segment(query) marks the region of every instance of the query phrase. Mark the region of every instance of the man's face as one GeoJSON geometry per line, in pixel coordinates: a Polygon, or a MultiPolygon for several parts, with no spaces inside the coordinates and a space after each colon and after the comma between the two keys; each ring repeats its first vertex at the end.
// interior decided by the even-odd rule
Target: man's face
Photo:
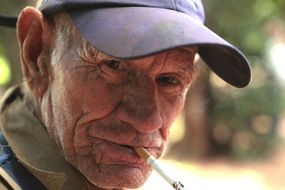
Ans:
{"type": "Polygon", "coordinates": [[[184,105],[185,94],[193,78],[193,64],[195,48],[173,50],[140,59],[122,61],[104,56],[97,57],[94,49],[81,46],[81,40],[78,36],[72,42],[71,47],[64,51],[57,51],[59,59],[51,67],[51,80],[49,88],[42,101],[41,108],[43,120],[51,136],[61,148],[66,159],[86,177],[89,181],[97,186],[108,188],[114,187],[119,188],[135,188],[141,186],[149,175],[151,170],[144,160],[137,155],[131,147],[144,146],[154,157],[158,158],[162,156],[168,141],[168,135],[171,124],[184,105]]]}

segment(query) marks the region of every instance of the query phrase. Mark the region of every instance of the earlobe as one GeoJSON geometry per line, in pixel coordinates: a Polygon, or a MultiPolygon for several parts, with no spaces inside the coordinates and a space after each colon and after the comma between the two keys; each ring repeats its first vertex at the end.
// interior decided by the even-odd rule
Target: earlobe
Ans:
{"type": "Polygon", "coordinates": [[[28,7],[23,10],[19,16],[17,26],[17,34],[19,43],[20,51],[20,56],[23,74],[24,78],[27,83],[29,88],[34,95],[38,96],[42,96],[49,84],[49,68],[46,62],[46,58],[50,48],[51,40],[51,30],[49,25],[43,16],[41,12],[36,9],[32,7],[28,7]]]}

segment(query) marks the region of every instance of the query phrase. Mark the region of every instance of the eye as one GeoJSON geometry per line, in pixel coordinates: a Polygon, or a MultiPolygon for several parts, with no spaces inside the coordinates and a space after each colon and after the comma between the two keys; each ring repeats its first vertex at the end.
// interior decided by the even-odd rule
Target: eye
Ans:
{"type": "Polygon", "coordinates": [[[114,59],[111,59],[107,60],[103,60],[100,65],[100,69],[101,71],[100,73],[103,78],[108,82],[112,84],[125,84],[123,83],[127,82],[127,68],[124,61],[122,61],[114,59]]]}
{"type": "Polygon", "coordinates": [[[159,76],[156,80],[159,84],[166,85],[176,85],[180,84],[180,82],[175,76],[167,75],[161,75],[163,76],[159,76]]]}
{"type": "Polygon", "coordinates": [[[122,65],[121,67],[121,62],[117,60],[109,60],[105,62],[105,65],[111,69],[114,70],[121,70],[119,71],[123,70],[122,65]]]}

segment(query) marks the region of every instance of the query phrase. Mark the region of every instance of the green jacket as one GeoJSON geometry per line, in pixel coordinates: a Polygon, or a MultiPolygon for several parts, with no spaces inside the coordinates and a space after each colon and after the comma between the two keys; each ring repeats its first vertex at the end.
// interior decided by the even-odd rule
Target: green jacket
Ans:
{"type": "MultiPolygon", "coordinates": [[[[20,87],[13,87],[6,92],[2,97],[0,103],[0,123],[1,131],[7,140],[9,145],[22,165],[26,168],[49,190],[82,190],[86,189],[81,178],[79,173],[65,160],[49,137],[45,128],[35,116],[27,107],[23,101],[23,97],[24,95],[20,87]]],[[[17,184],[11,184],[14,183],[0,168],[0,175],[2,179],[0,179],[0,189],[5,189],[4,186],[3,179],[12,185],[14,185],[14,189],[17,189],[17,184]]]]}

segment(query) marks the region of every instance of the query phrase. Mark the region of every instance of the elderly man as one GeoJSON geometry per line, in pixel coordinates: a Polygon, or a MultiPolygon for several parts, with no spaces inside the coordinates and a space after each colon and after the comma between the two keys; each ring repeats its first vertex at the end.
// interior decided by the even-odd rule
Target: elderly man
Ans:
{"type": "Polygon", "coordinates": [[[195,55],[199,54],[213,71],[226,81],[236,87],[244,87],[250,82],[250,68],[247,61],[241,52],[204,26],[204,12],[201,0],[42,0],[37,8],[29,7],[25,8],[18,17],[17,29],[23,78],[23,84],[7,91],[1,102],[1,112],[2,148],[8,148],[2,152],[1,161],[2,165],[1,170],[3,184],[24,189],[78,190],[85,189],[127,189],[138,188],[144,184],[151,172],[151,168],[147,164],[134,150],[135,147],[145,147],[156,159],[162,156],[167,144],[171,124],[184,105],[185,95],[196,74],[194,61],[195,55]]]}

